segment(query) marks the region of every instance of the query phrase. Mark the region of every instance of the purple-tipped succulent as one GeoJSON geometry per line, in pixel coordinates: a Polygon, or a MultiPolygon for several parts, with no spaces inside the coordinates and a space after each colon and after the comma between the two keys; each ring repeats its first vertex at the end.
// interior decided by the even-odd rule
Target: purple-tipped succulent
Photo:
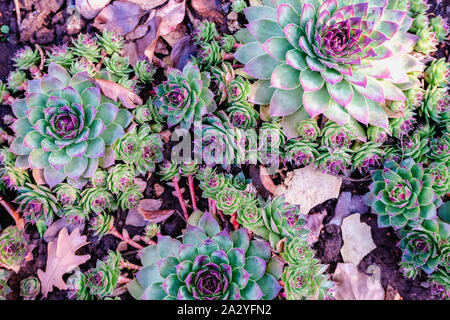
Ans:
{"type": "Polygon", "coordinates": [[[287,0],[283,1],[266,1],[264,6],[254,6],[244,9],[248,22],[247,29],[255,40],[245,44],[235,54],[235,58],[245,65],[244,71],[258,80],[250,91],[249,100],[254,103],[263,105],[270,104],[271,116],[289,116],[283,121],[286,127],[296,120],[296,115],[306,111],[311,118],[321,114],[342,125],[347,123],[353,118],[362,123],[388,128],[388,116],[380,106],[385,100],[402,101],[407,100],[402,91],[414,85],[417,81],[408,76],[408,72],[421,71],[424,65],[410,54],[418,37],[407,32],[412,22],[405,9],[398,6],[395,2],[385,0],[371,1],[350,0],[342,1],[332,0],[318,1],[287,0]]]}

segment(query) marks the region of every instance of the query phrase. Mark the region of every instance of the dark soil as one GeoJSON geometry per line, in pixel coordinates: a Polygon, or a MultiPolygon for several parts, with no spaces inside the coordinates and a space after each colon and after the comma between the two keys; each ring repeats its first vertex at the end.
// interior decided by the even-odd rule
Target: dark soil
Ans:
{"type": "MultiPolygon", "coordinates": [[[[399,271],[398,263],[401,259],[401,251],[397,246],[398,238],[392,228],[381,229],[377,227],[376,216],[367,212],[361,212],[361,220],[371,226],[372,237],[377,247],[362,260],[358,267],[361,272],[367,272],[368,267],[375,264],[381,268],[381,282],[385,290],[388,284],[399,292],[403,299],[424,300],[439,299],[433,295],[430,288],[424,288],[421,284],[427,279],[423,277],[412,280],[406,279],[399,271]]],[[[316,257],[320,259],[322,263],[330,265],[327,272],[331,274],[336,269],[337,263],[343,262],[340,252],[342,244],[341,228],[335,225],[327,224],[333,217],[337,199],[331,199],[313,208],[310,213],[320,212],[326,209],[327,215],[323,222],[325,226],[322,230],[318,241],[314,246],[316,257]]],[[[0,25],[6,24],[10,26],[9,40],[0,42],[0,56],[3,60],[0,64],[0,79],[4,81],[12,69],[12,63],[11,58],[16,50],[26,45],[34,46],[31,42],[24,43],[20,42],[15,14],[13,14],[14,4],[11,0],[0,0],[0,25]]],[[[158,175],[154,174],[147,180],[147,188],[144,194],[145,198],[157,198],[155,191],[152,187],[156,182],[166,187],[160,198],[163,202],[161,209],[175,209],[178,211],[161,225],[161,234],[176,237],[181,235],[186,224],[181,214],[181,208],[177,200],[172,193],[174,189],[159,180],[158,175]]],[[[8,284],[13,291],[7,298],[11,299],[21,299],[19,293],[20,281],[27,277],[36,275],[38,269],[45,269],[47,256],[47,243],[41,239],[34,226],[27,226],[27,232],[37,246],[33,251],[34,259],[21,268],[19,273],[11,275],[8,284]]],[[[79,268],[83,271],[95,267],[96,261],[105,257],[109,250],[115,250],[121,241],[110,234],[99,239],[87,231],[89,244],[79,250],[78,254],[90,254],[92,258],[79,268]]],[[[47,45],[59,44],[70,41],[64,26],[67,16],[64,3],[58,13],[53,13],[47,18],[43,27],[53,31],[53,41],[46,43],[46,39],[41,38],[38,42],[47,45]]],[[[353,173],[351,179],[362,179],[358,182],[344,179],[341,190],[363,195],[368,191],[369,181],[357,173],[353,173]]],[[[0,205],[0,230],[14,223],[8,213],[0,205]]],[[[124,227],[127,213],[120,210],[115,213],[115,226],[120,232],[124,227]]],[[[48,299],[53,300],[68,299],[67,291],[55,289],[49,293],[48,299]]],[[[124,258],[133,263],[139,264],[135,249],[130,248],[123,253],[124,258]]],[[[244,166],[243,171],[247,178],[252,177],[257,177],[258,168],[254,166],[244,166]]],[[[437,14],[444,13],[444,1],[439,1],[432,4],[431,10],[437,14]]],[[[270,195],[264,188],[259,180],[255,179],[253,183],[262,196],[266,198],[270,195]]],[[[142,233],[143,228],[125,226],[131,237],[142,233]]],[[[80,32],[97,32],[91,25],[92,20],[85,20],[85,26],[80,32]]],[[[8,192],[1,195],[5,200],[11,203],[16,196],[15,192],[8,192]]],[[[436,57],[448,56],[448,49],[443,46],[435,53],[436,57]]],[[[11,113],[9,106],[0,105],[0,120],[7,113],[11,113]]],[[[281,183],[286,170],[272,177],[276,184],[281,183]]],[[[207,209],[207,201],[200,198],[199,209],[207,209]]],[[[157,73],[156,78],[157,84],[163,80],[163,73],[157,73]]],[[[126,293],[119,296],[123,299],[131,299],[130,294],[126,293]]],[[[229,6],[225,0],[223,10],[228,14],[229,6]]],[[[1,120],[0,126],[7,130],[11,130],[1,120]]],[[[165,155],[169,154],[170,144],[166,144],[165,155]]],[[[182,181],[180,187],[188,190],[186,183],[182,181]]],[[[22,19],[29,11],[22,9],[22,19]]],[[[186,19],[186,26],[191,29],[190,22],[186,19]]],[[[185,192],[185,200],[189,201],[187,192],[185,192]]],[[[226,30],[226,23],[219,27],[226,30]]],[[[290,165],[286,165],[288,170],[292,169],[290,165]]],[[[238,168],[232,168],[237,174],[238,168]]],[[[242,25],[245,21],[239,21],[242,25]]],[[[38,299],[43,298],[39,294],[38,299]]]]}

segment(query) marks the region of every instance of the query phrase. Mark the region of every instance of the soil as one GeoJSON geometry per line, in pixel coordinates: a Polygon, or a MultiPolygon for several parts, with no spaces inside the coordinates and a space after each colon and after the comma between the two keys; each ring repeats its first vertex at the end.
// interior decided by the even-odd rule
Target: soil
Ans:
{"type": "MultiPolygon", "coordinates": [[[[381,229],[377,227],[376,216],[368,212],[361,212],[361,221],[367,223],[371,228],[372,237],[377,247],[362,260],[358,267],[361,272],[367,272],[369,266],[376,265],[381,268],[381,282],[384,289],[389,285],[399,292],[404,300],[432,300],[440,298],[433,294],[430,288],[423,287],[422,283],[426,281],[425,277],[410,280],[403,277],[399,270],[398,263],[401,259],[401,251],[397,246],[398,238],[392,228],[381,229]]],[[[48,37],[33,38],[25,43],[20,41],[16,18],[14,12],[14,1],[0,0],[0,25],[9,25],[10,29],[9,39],[0,43],[0,56],[3,57],[0,66],[0,79],[4,81],[13,67],[11,59],[15,51],[25,45],[33,46],[35,41],[44,45],[60,44],[69,41],[64,25],[67,16],[64,3],[58,13],[52,13],[46,18],[42,27],[55,32],[52,36],[48,36],[53,40],[48,43],[48,37]]],[[[315,244],[316,256],[323,263],[329,265],[327,272],[333,273],[338,263],[343,261],[340,252],[342,244],[342,237],[340,227],[332,224],[327,224],[333,217],[337,199],[331,199],[311,209],[311,213],[327,211],[327,215],[323,222],[325,226],[321,231],[319,239],[315,244]]],[[[161,209],[177,209],[175,213],[161,225],[161,234],[178,237],[186,226],[179,203],[172,193],[175,189],[160,181],[158,175],[154,174],[147,181],[147,188],[144,194],[146,198],[157,198],[155,191],[151,186],[158,183],[164,186],[165,190],[159,198],[163,201],[161,209]]],[[[37,246],[33,251],[34,259],[21,268],[19,272],[10,277],[8,284],[13,291],[7,299],[21,299],[19,294],[20,280],[30,276],[35,276],[38,269],[45,269],[47,254],[47,243],[39,235],[34,226],[27,226],[27,232],[37,246]]],[[[105,257],[109,250],[115,250],[121,241],[110,234],[100,239],[87,231],[89,244],[79,250],[77,254],[91,254],[91,259],[81,266],[82,272],[95,267],[96,261],[105,257]]],[[[351,178],[364,180],[359,182],[345,180],[342,185],[341,191],[349,191],[353,193],[362,195],[367,193],[370,181],[365,180],[358,173],[353,173],[351,178]]],[[[124,227],[127,212],[120,210],[115,213],[115,227],[120,231],[125,228],[131,237],[142,233],[143,228],[128,226],[124,227]]],[[[1,205],[0,208],[0,230],[12,224],[13,220],[1,205]]],[[[55,289],[49,293],[48,299],[53,300],[68,299],[68,291],[55,289]]],[[[133,263],[140,264],[135,251],[130,248],[123,253],[124,258],[133,263]]],[[[438,14],[443,11],[444,5],[442,1],[437,2],[433,1],[430,10],[438,14]]],[[[84,27],[80,32],[97,32],[91,25],[93,20],[84,20],[84,27]]],[[[247,178],[255,176],[256,167],[248,166],[242,168],[247,178]]],[[[253,182],[262,196],[266,198],[270,195],[257,180],[253,182]]],[[[288,164],[286,170],[272,177],[276,184],[281,183],[282,177],[291,168],[288,164]]],[[[434,56],[439,57],[448,56],[448,47],[441,46],[434,56]]],[[[16,195],[13,191],[0,195],[11,204],[16,195]]],[[[10,106],[0,105],[0,119],[6,114],[11,113],[10,106]]],[[[225,17],[229,10],[229,1],[222,1],[222,8],[225,17]]],[[[200,210],[207,209],[207,200],[201,199],[198,205],[200,210]]],[[[157,84],[164,79],[161,71],[155,76],[157,84]]],[[[121,294],[120,299],[132,299],[128,293],[121,294]]],[[[22,10],[22,18],[26,16],[30,11],[26,7],[22,10]]],[[[12,133],[8,127],[0,120],[0,126],[12,133]]],[[[222,32],[228,32],[226,24],[221,24],[222,32]]],[[[183,180],[180,186],[185,190],[189,189],[183,180]]],[[[170,144],[166,144],[165,154],[169,154],[170,144]]],[[[186,21],[186,27],[192,28],[190,22],[186,21]]],[[[246,22],[242,19],[238,21],[242,25],[246,22]]],[[[37,299],[43,299],[40,294],[37,299]]],[[[187,191],[184,198],[187,200],[187,191]]]]}

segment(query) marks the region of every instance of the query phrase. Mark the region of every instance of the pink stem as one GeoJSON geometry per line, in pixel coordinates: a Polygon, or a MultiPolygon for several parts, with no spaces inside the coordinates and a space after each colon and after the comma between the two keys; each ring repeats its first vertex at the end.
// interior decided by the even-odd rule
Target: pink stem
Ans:
{"type": "Polygon", "coordinates": [[[132,280],[126,277],[121,275],[122,276],[119,276],[118,280],[118,284],[125,284],[131,282],[132,280]]]}
{"type": "Polygon", "coordinates": [[[140,250],[144,248],[144,247],[131,239],[127,239],[113,227],[109,232],[111,234],[115,236],[125,242],[131,246],[140,250]]]}
{"type": "Polygon", "coordinates": [[[191,197],[192,205],[194,210],[197,210],[197,206],[195,194],[194,185],[194,180],[192,175],[190,175],[189,177],[188,175],[188,180],[190,193],[191,197]]]}
{"type": "Polygon", "coordinates": [[[234,213],[232,216],[231,222],[232,222],[235,229],[236,231],[239,227],[239,223],[237,221],[237,213],[234,213]]]}
{"type": "Polygon", "coordinates": [[[176,191],[177,197],[181,206],[182,210],[186,220],[187,221],[189,217],[187,210],[186,205],[181,192],[178,182],[178,180],[175,176],[172,180],[173,183],[176,191]]]}
{"type": "Polygon", "coordinates": [[[223,53],[223,59],[226,60],[232,60],[234,59],[234,55],[229,53],[223,53]]]}
{"type": "Polygon", "coordinates": [[[242,64],[234,64],[231,66],[235,69],[241,68],[245,66],[242,64]]]}
{"type": "Polygon", "coordinates": [[[233,47],[233,48],[237,49],[235,48],[239,48],[243,46],[241,43],[235,43],[233,47]]]}
{"type": "Polygon", "coordinates": [[[123,261],[120,262],[120,267],[123,268],[125,268],[131,270],[140,270],[142,267],[138,265],[133,264],[129,262],[123,261]]]}
{"type": "Polygon", "coordinates": [[[22,230],[24,229],[24,224],[25,226],[24,220],[20,217],[19,212],[14,210],[11,206],[10,204],[5,201],[4,201],[2,197],[0,197],[0,203],[10,215],[14,220],[17,227],[22,230]]]}

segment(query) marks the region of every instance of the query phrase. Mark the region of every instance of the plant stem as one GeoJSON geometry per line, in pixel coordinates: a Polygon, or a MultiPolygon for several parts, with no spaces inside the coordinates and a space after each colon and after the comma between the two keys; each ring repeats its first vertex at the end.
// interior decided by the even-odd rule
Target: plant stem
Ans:
{"type": "Polygon", "coordinates": [[[108,233],[113,235],[125,242],[131,246],[135,248],[140,250],[144,248],[144,247],[131,239],[128,238],[128,239],[123,236],[124,235],[120,233],[114,228],[116,227],[112,227],[112,229],[110,229],[108,233]]]}
{"type": "Polygon", "coordinates": [[[118,280],[118,284],[124,284],[128,283],[132,281],[132,279],[130,279],[125,276],[121,276],[123,275],[119,276],[118,280]]]}
{"type": "Polygon", "coordinates": [[[242,47],[243,45],[240,43],[235,43],[233,46],[233,48],[236,48],[234,49],[242,47]]]}
{"type": "Polygon", "coordinates": [[[237,212],[233,213],[231,220],[232,223],[236,231],[239,227],[239,223],[237,221],[237,213],[235,213],[237,212]]]}
{"type": "Polygon", "coordinates": [[[138,265],[133,264],[127,261],[124,260],[120,262],[120,266],[121,268],[125,268],[131,270],[140,270],[142,267],[138,265]]]}
{"type": "Polygon", "coordinates": [[[188,181],[191,198],[192,204],[194,210],[197,210],[197,206],[195,193],[194,186],[194,180],[192,175],[188,176],[188,181]]]}
{"type": "Polygon", "coordinates": [[[172,180],[174,187],[176,191],[177,197],[181,206],[182,210],[186,220],[186,223],[189,218],[185,202],[182,195],[181,190],[178,183],[178,178],[176,177],[175,176],[172,180]]]}
{"type": "Polygon", "coordinates": [[[223,53],[223,60],[232,60],[234,59],[234,55],[229,53],[223,53]]]}
{"type": "Polygon", "coordinates": [[[14,220],[17,227],[22,230],[24,229],[24,220],[20,217],[19,213],[12,208],[10,204],[5,201],[4,201],[2,197],[0,197],[0,203],[6,210],[11,216],[14,220]]]}

